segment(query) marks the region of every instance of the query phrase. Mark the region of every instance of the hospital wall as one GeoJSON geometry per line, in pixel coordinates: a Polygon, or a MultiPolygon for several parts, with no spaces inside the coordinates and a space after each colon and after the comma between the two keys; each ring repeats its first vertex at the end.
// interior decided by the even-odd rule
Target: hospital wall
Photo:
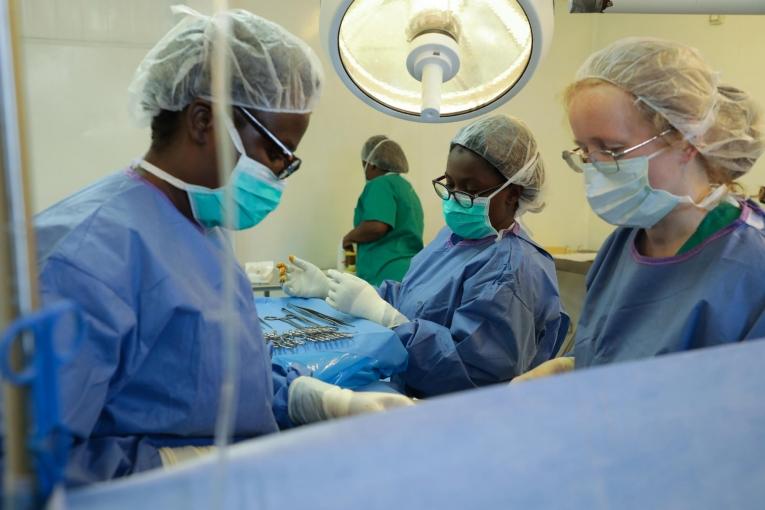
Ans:
{"type": "MultiPolygon", "coordinates": [[[[150,47],[174,23],[168,6],[179,2],[171,0],[25,0],[23,25],[32,172],[33,206],[37,212],[102,176],[123,167],[146,150],[150,133],[133,125],[127,111],[127,90],[133,71],[150,47]]],[[[429,181],[443,173],[451,137],[466,122],[439,125],[415,124],[389,117],[357,101],[334,74],[320,44],[318,29],[319,1],[300,0],[239,0],[229,2],[274,20],[308,41],[322,58],[327,76],[327,87],[298,153],[305,161],[302,170],[290,179],[281,207],[257,228],[235,235],[238,256],[242,261],[282,258],[289,253],[299,254],[326,268],[334,265],[338,241],[351,226],[353,207],[364,184],[359,155],[361,145],[368,136],[383,133],[400,142],[409,157],[411,171],[408,177],[421,197],[425,213],[425,237],[428,242],[443,224],[439,203],[429,181]]],[[[746,89],[765,105],[765,72],[756,63],[765,44],[765,17],[726,17],[721,26],[710,26],[707,16],[568,15],[565,2],[557,2],[555,37],[549,54],[525,89],[497,111],[523,118],[537,135],[548,176],[547,208],[540,214],[527,216],[526,222],[541,244],[572,249],[597,248],[611,228],[592,215],[584,199],[581,177],[570,171],[560,159],[560,151],[571,146],[571,137],[559,97],[580,63],[592,50],[625,35],[653,35],[673,38],[699,47],[727,81],[746,89]]],[[[765,182],[762,162],[744,181],[752,191],[765,182]]],[[[191,0],[185,3],[204,12],[211,12],[210,0],[191,0]]]]}

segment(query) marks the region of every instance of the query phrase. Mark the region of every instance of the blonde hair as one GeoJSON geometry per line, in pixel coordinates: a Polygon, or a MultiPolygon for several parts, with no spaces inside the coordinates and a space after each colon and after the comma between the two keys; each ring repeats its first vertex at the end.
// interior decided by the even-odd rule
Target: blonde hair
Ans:
{"type": "MultiPolygon", "coordinates": [[[[689,144],[681,133],[662,115],[628,91],[635,100],[634,105],[644,120],[653,126],[655,132],[660,133],[669,129],[674,130],[662,138],[669,144],[675,146],[681,146],[685,144],[689,144]]],[[[729,165],[712,155],[704,154],[698,151],[696,156],[711,183],[725,185],[734,192],[743,192],[742,186],[734,181],[737,176],[729,171],[729,165]]],[[[563,94],[564,106],[567,112],[576,94],[582,90],[602,85],[610,85],[625,90],[603,79],[590,77],[574,82],[567,86],[563,94]]]]}
{"type": "Polygon", "coordinates": [[[697,50],[676,42],[644,37],[622,39],[591,55],[577,72],[576,81],[567,87],[564,94],[564,102],[567,109],[575,95],[584,88],[606,83],[624,90],[636,99],[636,109],[660,132],[671,127],[678,134],[667,137],[670,144],[686,141],[698,151],[699,158],[712,182],[731,185],[734,180],[750,170],[765,148],[765,137],[760,110],[748,94],[734,87],[719,84],[718,75],[703,59],[697,50]]]}

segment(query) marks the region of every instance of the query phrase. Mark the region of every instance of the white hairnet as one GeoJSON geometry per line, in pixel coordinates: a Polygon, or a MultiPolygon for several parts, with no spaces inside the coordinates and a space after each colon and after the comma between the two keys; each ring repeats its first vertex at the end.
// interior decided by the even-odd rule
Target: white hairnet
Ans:
{"type": "Polygon", "coordinates": [[[405,154],[399,144],[383,135],[377,135],[369,138],[362,147],[361,156],[362,161],[367,163],[387,172],[406,173],[409,171],[408,163],[405,154]]]}
{"type": "MultiPolygon", "coordinates": [[[[324,79],[320,62],[311,48],[304,42],[280,26],[244,10],[231,10],[215,16],[229,16],[230,24],[227,53],[230,57],[231,81],[231,96],[233,104],[264,111],[305,113],[312,111],[319,97],[324,79]]],[[[176,6],[173,11],[187,14],[149,52],[138,67],[129,88],[131,112],[142,126],[147,125],[161,110],[180,111],[197,98],[211,98],[211,66],[212,46],[218,25],[214,17],[204,16],[188,8],[176,6]]]]}
{"type": "Polygon", "coordinates": [[[760,111],[748,94],[733,87],[720,85],[718,73],[711,69],[696,49],[675,42],[651,38],[636,37],[622,39],[591,55],[580,68],[576,76],[577,80],[596,78],[613,84],[632,94],[649,108],[660,115],[713,164],[726,170],[736,177],[748,171],[764,150],[760,111]]]}
{"type": "Polygon", "coordinates": [[[545,180],[545,169],[533,134],[522,120],[505,115],[494,115],[479,120],[461,129],[450,143],[466,148],[484,159],[513,183],[523,188],[519,201],[517,216],[527,211],[538,212],[544,208],[541,191],[545,180]]]}

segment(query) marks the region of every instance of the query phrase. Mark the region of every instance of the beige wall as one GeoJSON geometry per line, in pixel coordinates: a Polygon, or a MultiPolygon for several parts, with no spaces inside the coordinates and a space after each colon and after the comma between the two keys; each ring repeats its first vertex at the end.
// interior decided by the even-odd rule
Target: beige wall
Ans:
{"type": "MultiPolygon", "coordinates": [[[[124,166],[146,149],[149,132],[132,127],[126,108],[126,89],[137,63],[172,22],[168,7],[174,0],[77,0],[25,0],[25,57],[27,62],[35,210],[40,210],[107,173],[124,166]]],[[[323,266],[333,265],[338,241],[351,226],[353,206],[364,183],[359,160],[360,146],[369,135],[384,133],[400,142],[410,159],[410,179],[420,195],[426,214],[426,240],[430,240],[444,223],[429,181],[443,172],[450,138],[464,123],[437,125],[414,124],[381,114],[357,100],[334,75],[319,42],[318,25],[319,2],[306,0],[239,0],[230,2],[274,20],[307,40],[325,61],[327,89],[298,152],[305,165],[290,181],[281,206],[257,228],[237,235],[237,252],[242,260],[281,258],[295,252],[323,266]]],[[[763,72],[757,64],[765,44],[765,17],[726,17],[723,26],[708,26],[705,16],[569,15],[566,11],[567,2],[558,1],[556,11],[556,34],[550,53],[526,88],[499,111],[523,118],[536,133],[548,171],[548,206],[543,213],[526,217],[535,236],[543,245],[596,248],[610,229],[591,214],[583,197],[581,180],[560,161],[560,151],[572,143],[560,103],[560,93],[586,55],[610,41],[626,35],[642,34],[670,37],[698,46],[723,73],[723,78],[752,92],[764,105],[763,72]]],[[[753,186],[764,184],[762,163],[745,182],[753,186]]],[[[189,5],[209,13],[212,1],[190,0],[189,5]]]]}
{"type": "Polygon", "coordinates": [[[126,165],[145,150],[148,133],[133,127],[127,111],[127,86],[137,65],[148,50],[173,22],[169,8],[174,0],[132,0],[128,2],[112,0],[24,0],[22,4],[26,87],[30,130],[33,202],[34,210],[39,211],[93,181],[126,165]]]}

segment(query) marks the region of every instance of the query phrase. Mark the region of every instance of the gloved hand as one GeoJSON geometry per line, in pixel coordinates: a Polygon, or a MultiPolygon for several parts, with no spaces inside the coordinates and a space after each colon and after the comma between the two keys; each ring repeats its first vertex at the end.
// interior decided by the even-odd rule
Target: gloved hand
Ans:
{"type": "Polygon", "coordinates": [[[280,280],[284,292],[291,296],[307,298],[319,298],[323,299],[327,297],[329,288],[329,281],[322,271],[316,266],[311,263],[290,255],[289,260],[287,264],[281,262],[277,264],[280,274],[280,280]]]}
{"type": "Polygon", "coordinates": [[[329,419],[366,413],[383,411],[391,408],[409,406],[414,405],[413,401],[407,397],[397,394],[377,392],[356,392],[323,382],[313,377],[302,376],[297,378],[290,384],[288,392],[288,411],[291,421],[296,424],[305,424],[329,419]]]}
{"type": "Polygon", "coordinates": [[[187,461],[192,460],[216,451],[216,446],[184,446],[182,447],[165,447],[159,448],[160,459],[163,467],[167,468],[187,461]]]}
{"type": "Polygon", "coordinates": [[[329,269],[329,291],[326,302],[338,310],[354,316],[364,318],[380,324],[385,327],[390,328],[409,322],[409,319],[380,297],[375,288],[365,281],[353,275],[329,269]]]}
{"type": "Polygon", "coordinates": [[[559,357],[545,362],[521,375],[516,377],[511,380],[511,383],[522,382],[528,380],[564,373],[574,370],[575,366],[575,358],[571,357],[559,357]]]}

